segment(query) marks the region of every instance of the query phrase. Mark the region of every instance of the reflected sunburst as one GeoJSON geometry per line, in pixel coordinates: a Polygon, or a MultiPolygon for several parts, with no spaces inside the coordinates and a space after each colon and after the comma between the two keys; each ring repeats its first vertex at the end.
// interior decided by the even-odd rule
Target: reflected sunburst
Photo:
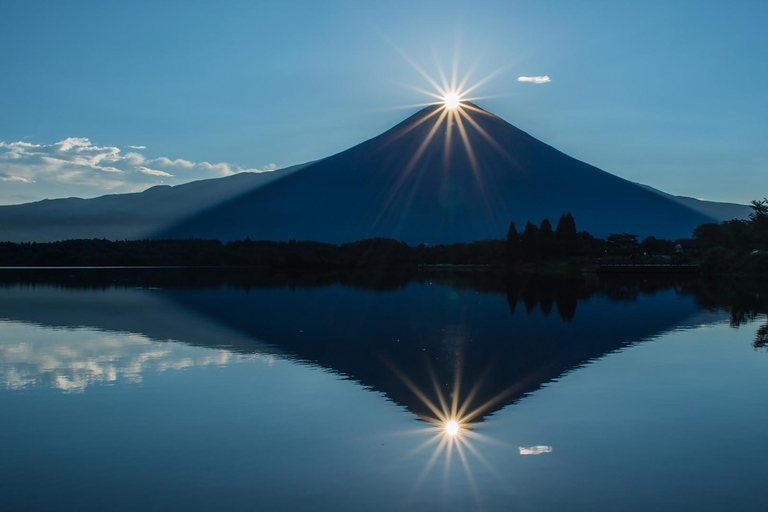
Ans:
{"type": "Polygon", "coordinates": [[[506,448],[514,448],[480,433],[475,430],[483,414],[515,390],[514,386],[508,389],[480,405],[472,406],[481,387],[483,378],[476,381],[465,397],[461,395],[462,373],[460,360],[456,367],[452,391],[446,396],[428,360],[425,366],[432,384],[436,401],[432,399],[410,379],[396,368],[389,366],[395,374],[430,411],[430,415],[420,414],[419,419],[429,424],[427,428],[419,428],[413,433],[422,433],[430,437],[411,451],[406,458],[431,448],[432,452],[414,485],[414,493],[424,480],[432,471],[441,455],[445,459],[444,477],[446,481],[452,465],[454,451],[479,505],[480,498],[473,474],[471,462],[476,461],[483,465],[486,470],[501,481],[501,477],[487,461],[475,445],[477,443],[492,444],[506,448]]]}

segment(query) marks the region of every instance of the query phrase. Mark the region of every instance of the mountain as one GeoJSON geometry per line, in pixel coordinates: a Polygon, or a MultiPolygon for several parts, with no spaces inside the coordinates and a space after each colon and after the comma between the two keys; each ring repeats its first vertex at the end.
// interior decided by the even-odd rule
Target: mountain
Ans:
{"type": "Polygon", "coordinates": [[[116,240],[149,238],[153,234],[196,213],[234,199],[240,195],[288,175],[308,165],[303,164],[272,172],[256,173],[242,173],[223,178],[201,180],[175,186],[156,186],[139,193],[107,195],[91,199],[70,198],[47,200],[11,206],[0,206],[0,240],[19,242],[47,242],[60,240],[90,238],[103,238],[116,240]]]}
{"type": "Polygon", "coordinates": [[[600,237],[614,231],[669,238],[688,237],[698,224],[730,219],[730,210],[702,209],[683,200],[628,181],[570,157],[474,105],[465,103],[461,113],[447,115],[441,106],[429,106],[380,135],[343,152],[318,161],[270,173],[244,174],[172,187],[154,187],[142,193],[106,196],[90,200],[68,199],[0,207],[0,240],[41,241],[75,238],[106,238],[115,239],[199,237],[229,240],[246,238],[269,240],[303,239],[339,243],[379,236],[426,244],[462,242],[504,237],[511,219],[521,228],[528,219],[537,223],[548,217],[554,224],[562,213],[571,211],[579,228],[600,237]]]}
{"type": "Polygon", "coordinates": [[[667,198],[702,214],[713,218],[719,221],[737,219],[746,219],[752,211],[751,206],[734,203],[724,203],[704,200],[683,196],[675,196],[646,185],[638,184],[648,190],[667,198]]]}

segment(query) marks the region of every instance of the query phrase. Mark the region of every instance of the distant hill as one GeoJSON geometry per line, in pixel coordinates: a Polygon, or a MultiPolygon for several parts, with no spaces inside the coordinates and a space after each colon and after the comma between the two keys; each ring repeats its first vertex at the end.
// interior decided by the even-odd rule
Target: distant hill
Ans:
{"type": "Polygon", "coordinates": [[[242,173],[226,177],[197,181],[175,186],[156,186],[139,193],[108,195],[91,199],[70,198],[47,200],[19,205],[0,206],[0,241],[26,242],[30,241],[43,242],[84,238],[103,238],[115,240],[150,238],[153,234],[189,217],[226,202],[298,170],[310,164],[303,164],[276,171],[260,173],[242,173]]]}
{"type": "Polygon", "coordinates": [[[48,241],[73,238],[100,238],[117,239],[202,237],[215,239],[310,240],[338,243],[379,236],[426,244],[463,242],[504,237],[511,219],[522,229],[525,222],[549,218],[554,224],[562,213],[572,211],[579,228],[600,237],[616,231],[668,238],[688,237],[700,223],[747,216],[747,207],[675,197],[623,179],[572,158],[474,105],[466,104],[461,118],[437,125],[441,107],[429,106],[382,134],[345,151],[322,160],[269,173],[247,173],[172,187],[155,187],[138,194],[111,195],[93,199],[60,199],[0,208],[0,241],[48,241]]]}
{"type": "Polygon", "coordinates": [[[752,211],[751,206],[734,203],[725,203],[709,201],[683,196],[675,196],[646,185],[637,184],[653,192],[661,195],[702,214],[713,218],[718,221],[722,221],[736,219],[746,219],[752,211]]]}

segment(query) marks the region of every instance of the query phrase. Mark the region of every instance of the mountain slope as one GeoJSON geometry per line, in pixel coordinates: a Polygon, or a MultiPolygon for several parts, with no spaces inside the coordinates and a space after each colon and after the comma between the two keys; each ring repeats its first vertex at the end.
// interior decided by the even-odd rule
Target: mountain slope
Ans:
{"type": "Polygon", "coordinates": [[[0,240],[38,242],[77,238],[135,239],[169,237],[197,237],[227,240],[246,238],[270,240],[306,239],[338,243],[378,236],[401,239],[413,243],[452,243],[504,237],[511,219],[521,228],[528,219],[537,223],[547,217],[555,224],[561,213],[571,211],[579,228],[601,237],[611,232],[626,232],[668,238],[688,237],[700,223],[723,220],[740,211],[741,206],[708,208],[617,177],[564,154],[478,107],[465,103],[462,116],[447,119],[441,107],[427,107],[382,134],[345,151],[322,160],[269,173],[247,173],[172,187],[154,187],[142,193],[105,196],[93,199],[62,199],[0,207],[0,240]]]}
{"type": "Polygon", "coordinates": [[[686,237],[699,224],[716,220],[684,205],[563,154],[488,112],[467,104],[464,118],[435,127],[441,107],[428,107],[379,136],[343,152],[317,162],[281,180],[227,202],[156,234],[160,236],[233,239],[244,238],[283,240],[293,238],[340,242],[375,236],[392,237],[414,243],[451,243],[503,237],[511,219],[520,227],[528,220],[539,223],[544,217],[556,222],[562,212],[572,211],[579,227],[601,237],[611,232],[625,232],[669,238],[686,237]],[[470,152],[460,134],[463,127],[470,152]],[[421,155],[414,164],[414,155],[421,155]]]}
{"type": "Polygon", "coordinates": [[[637,184],[655,193],[663,196],[677,202],[702,214],[713,218],[718,221],[723,221],[735,219],[746,219],[752,211],[751,206],[734,203],[725,203],[709,201],[683,196],[675,196],[646,185],[637,184]]]}
{"type": "Polygon", "coordinates": [[[290,174],[309,164],[303,164],[272,172],[256,173],[242,173],[227,177],[197,181],[175,186],[156,186],[139,193],[107,195],[91,199],[72,198],[47,200],[19,205],[0,206],[0,241],[27,242],[31,241],[42,242],[82,238],[104,238],[116,240],[146,238],[169,225],[183,220],[290,174]]]}

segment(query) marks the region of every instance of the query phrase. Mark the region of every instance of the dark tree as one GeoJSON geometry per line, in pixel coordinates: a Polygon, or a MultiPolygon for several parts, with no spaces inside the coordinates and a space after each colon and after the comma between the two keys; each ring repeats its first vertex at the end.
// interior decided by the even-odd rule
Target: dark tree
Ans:
{"type": "Polygon", "coordinates": [[[610,253],[624,255],[636,253],[639,249],[639,245],[637,241],[638,235],[626,233],[611,233],[606,238],[610,253]]]}
{"type": "Polygon", "coordinates": [[[544,219],[541,223],[539,230],[538,244],[539,248],[539,255],[541,259],[548,259],[555,256],[556,249],[555,234],[552,229],[551,223],[548,219],[544,219]]]}
{"type": "Polygon", "coordinates": [[[768,249],[768,199],[764,198],[763,200],[752,200],[750,206],[753,210],[749,217],[752,225],[754,243],[756,248],[764,250],[768,249]]]}
{"type": "Polygon", "coordinates": [[[675,247],[676,244],[672,241],[657,238],[653,236],[649,236],[640,243],[640,247],[641,251],[650,255],[670,255],[674,253],[675,247]]]}
{"type": "Polygon", "coordinates": [[[570,212],[561,216],[556,227],[556,237],[559,242],[570,242],[576,240],[577,231],[575,221],[570,212]]]}
{"type": "Polygon", "coordinates": [[[557,243],[558,252],[560,256],[573,256],[577,251],[577,244],[578,234],[577,234],[575,221],[570,212],[566,214],[561,215],[555,230],[555,239],[557,243]]]}
{"type": "Polygon", "coordinates": [[[537,261],[539,256],[538,251],[538,228],[533,224],[527,221],[522,237],[521,246],[521,250],[524,260],[527,262],[537,261]]]}
{"type": "Polygon", "coordinates": [[[506,261],[508,266],[512,266],[520,259],[521,253],[521,248],[520,237],[516,229],[515,222],[511,220],[506,238],[506,243],[505,247],[506,251],[506,261]]]}

